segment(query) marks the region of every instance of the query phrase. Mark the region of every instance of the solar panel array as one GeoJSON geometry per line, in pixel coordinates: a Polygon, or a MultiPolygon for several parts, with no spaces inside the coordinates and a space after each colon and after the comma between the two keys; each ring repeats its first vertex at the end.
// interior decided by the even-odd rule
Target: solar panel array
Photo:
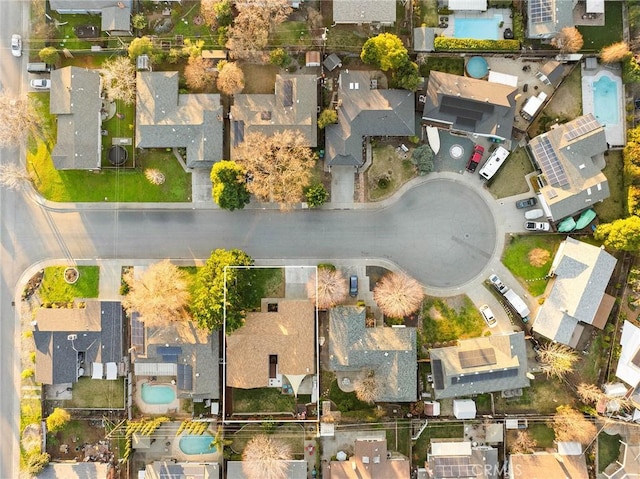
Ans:
{"type": "Polygon", "coordinates": [[[434,359],[432,362],[432,370],[434,382],[434,388],[438,390],[444,389],[444,376],[442,366],[442,361],[439,359],[434,359]]]}
{"type": "Polygon", "coordinates": [[[477,382],[509,378],[518,376],[518,369],[516,368],[511,369],[482,372],[464,375],[464,376],[451,377],[451,385],[462,384],[467,384],[477,382]]]}
{"type": "Polygon", "coordinates": [[[570,141],[583,135],[590,132],[600,128],[600,124],[595,118],[592,114],[588,114],[577,119],[569,123],[570,127],[565,133],[565,140],[570,141]]]}
{"type": "Polygon", "coordinates": [[[439,457],[434,460],[435,466],[435,477],[439,479],[454,478],[460,478],[475,477],[472,466],[469,462],[469,457],[439,457]]]}
{"type": "Polygon", "coordinates": [[[135,312],[131,316],[131,340],[132,346],[134,346],[139,353],[143,353],[145,344],[144,337],[144,325],[139,319],[139,314],[135,312]]]}
{"type": "Polygon", "coordinates": [[[553,15],[553,0],[529,0],[529,16],[532,23],[537,24],[542,23],[546,23],[552,21],[553,15]]]}
{"type": "Polygon", "coordinates": [[[288,107],[293,106],[293,84],[292,80],[285,80],[283,83],[283,106],[288,107]]]}
{"type": "Polygon", "coordinates": [[[191,391],[193,388],[193,379],[192,366],[187,364],[177,364],[177,385],[178,389],[187,391],[191,391]]]}
{"type": "Polygon", "coordinates": [[[482,348],[484,349],[479,349],[464,351],[459,351],[458,354],[459,360],[462,368],[468,368],[491,365],[492,364],[496,364],[496,359],[495,350],[492,348],[482,348]]]}
{"type": "Polygon", "coordinates": [[[555,151],[547,137],[539,137],[533,148],[533,152],[536,159],[549,183],[553,186],[560,187],[567,186],[569,182],[565,171],[555,151]]]}

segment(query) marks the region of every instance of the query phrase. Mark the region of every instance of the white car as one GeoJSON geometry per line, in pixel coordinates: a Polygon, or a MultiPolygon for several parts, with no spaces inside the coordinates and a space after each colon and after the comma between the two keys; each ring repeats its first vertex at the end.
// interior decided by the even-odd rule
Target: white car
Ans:
{"type": "Polygon", "coordinates": [[[537,222],[531,221],[529,222],[525,222],[524,227],[527,231],[531,231],[544,232],[550,231],[550,224],[547,222],[537,222]]]}
{"type": "Polygon", "coordinates": [[[22,43],[21,36],[18,34],[13,34],[11,38],[11,52],[13,56],[17,57],[21,57],[22,53],[22,43]]]}
{"type": "Polygon", "coordinates": [[[495,327],[497,325],[497,321],[492,311],[489,306],[485,304],[486,305],[482,305],[479,309],[488,327],[491,328],[495,327]]]}
{"type": "Polygon", "coordinates": [[[51,86],[51,80],[49,79],[32,79],[30,82],[30,86],[35,89],[45,90],[49,90],[51,86]]]}
{"type": "Polygon", "coordinates": [[[526,220],[535,220],[543,217],[544,216],[544,212],[542,209],[538,208],[537,209],[533,209],[526,211],[524,215],[526,220]]]}

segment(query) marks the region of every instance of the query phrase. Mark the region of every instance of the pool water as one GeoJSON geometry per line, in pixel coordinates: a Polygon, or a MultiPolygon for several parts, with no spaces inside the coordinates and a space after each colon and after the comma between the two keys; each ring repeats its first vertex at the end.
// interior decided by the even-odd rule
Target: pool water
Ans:
{"type": "Polygon", "coordinates": [[[467,63],[466,68],[467,74],[473,78],[478,79],[484,78],[488,73],[489,69],[487,61],[483,57],[475,56],[469,59],[467,63]]]}
{"type": "Polygon", "coordinates": [[[216,452],[216,447],[212,445],[213,438],[214,437],[208,434],[203,434],[205,435],[195,436],[189,435],[181,437],[179,443],[180,450],[185,454],[190,455],[211,454],[216,452]]]}
{"type": "Polygon", "coordinates": [[[619,112],[619,103],[618,88],[616,82],[612,80],[607,76],[603,76],[598,80],[593,83],[594,115],[601,125],[614,125],[618,123],[620,117],[619,112]]]}
{"type": "Polygon", "coordinates": [[[141,393],[142,400],[148,404],[156,405],[169,404],[176,400],[176,393],[173,387],[166,385],[151,385],[147,383],[143,383],[141,393]]]}
{"type": "Polygon", "coordinates": [[[502,15],[494,15],[493,18],[454,18],[454,38],[469,38],[476,39],[497,40],[500,38],[499,33],[499,24],[503,19],[502,15]]]}

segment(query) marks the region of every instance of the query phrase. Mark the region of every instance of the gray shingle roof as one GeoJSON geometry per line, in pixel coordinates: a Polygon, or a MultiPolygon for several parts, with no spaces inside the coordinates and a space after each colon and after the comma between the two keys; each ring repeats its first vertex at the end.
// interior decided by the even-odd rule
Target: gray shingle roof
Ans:
{"type": "Polygon", "coordinates": [[[107,7],[102,9],[101,24],[101,30],[109,32],[130,32],[131,10],[128,8],[120,8],[116,6],[114,7],[107,7]]]}
{"type": "Polygon", "coordinates": [[[370,84],[376,73],[359,71],[341,72],[339,96],[341,104],[338,109],[338,123],[326,126],[326,158],[329,165],[353,165],[358,166],[363,163],[363,137],[380,136],[411,136],[415,134],[415,95],[407,90],[385,89],[371,89],[370,84]]]}
{"type": "Polygon", "coordinates": [[[100,97],[100,77],[98,71],[75,67],[65,67],[51,72],[50,113],[57,115],[57,141],[52,153],[52,158],[56,169],[100,169],[101,157],[101,113],[102,101],[100,97]]]}
{"type": "MultiPolygon", "coordinates": [[[[307,463],[303,460],[290,460],[288,461],[282,461],[287,463],[286,475],[284,476],[288,479],[307,479],[307,463]]],[[[227,479],[248,479],[242,468],[242,461],[227,461],[227,479]]]]}
{"type": "Polygon", "coordinates": [[[187,167],[210,167],[213,163],[222,159],[223,125],[222,110],[219,94],[178,94],[178,72],[137,72],[136,147],[155,148],[186,147],[187,151],[187,167]]]}
{"type": "Polygon", "coordinates": [[[145,477],[149,479],[220,479],[220,467],[218,463],[196,463],[188,462],[178,463],[163,461],[155,461],[147,465],[145,471],[145,477]]]}
{"type": "Polygon", "coordinates": [[[396,0],[333,0],[333,19],[336,23],[359,24],[375,23],[392,24],[396,21],[396,0]]]}
{"type": "Polygon", "coordinates": [[[365,327],[365,309],[349,306],[339,306],[332,309],[330,313],[329,339],[330,369],[334,371],[364,371],[368,369],[374,370],[377,377],[383,379],[382,389],[376,401],[394,401],[407,402],[416,400],[417,388],[416,340],[416,328],[365,327]]]}
{"type": "Polygon", "coordinates": [[[569,237],[561,244],[552,265],[551,272],[556,274],[550,293],[538,312],[533,328],[537,333],[565,345],[572,345],[572,337],[579,322],[592,324],[604,295],[604,292],[612,274],[617,260],[611,255],[602,249],[576,240],[569,237]]]}
{"type": "Polygon", "coordinates": [[[78,13],[87,12],[99,13],[102,8],[116,6],[120,3],[124,4],[125,7],[131,9],[131,0],[50,0],[50,8],[53,10],[59,11],[63,13],[70,13],[74,12],[78,13]]]}
{"type": "Polygon", "coordinates": [[[535,22],[536,18],[532,13],[532,9],[537,3],[532,1],[527,2],[528,13],[527,38],[552,38],[565,27],[569,26],[573,26],[573,10],[575,2],[572,0],[539,0],[544,4],[548,4],[550,13],[550,17],[549,21],[541,22],[535,22]]]}

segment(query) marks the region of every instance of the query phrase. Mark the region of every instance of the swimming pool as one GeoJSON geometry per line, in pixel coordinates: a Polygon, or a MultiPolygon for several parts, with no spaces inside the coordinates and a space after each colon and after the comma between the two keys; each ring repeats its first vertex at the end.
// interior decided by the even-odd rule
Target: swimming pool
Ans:
{"type": "Polygon", "coordinates": [[[497,40],[500,38],[499,33],[499,25],[503,20],[502,15],[494,15],[493,18],[454,18],[454,38],[461,38],[484,39],[491,40],[497,40]]]}
{"type": "Polygon", "coordinates": [[[176,390],[170,385],[154,384],[142,383],[141,397],[144,402],[148,404],[157,405],[169,404],[176,400],[176,390]]]}
{"type": "Polygon", "coordinates": [[[617,124],[620,118],[619,105],[619,100],[617,83],[604,74],[596,81],[592,83],[593,89],[594,114],[599,123],[604,126],[617,124]]]}
{"type": "Polygon", "coordinates": [[[180,450],[185,454],[192,455],[211,454],[216,452],[216,447],[212,445],[213,438],[214,437],[208,434],[198,436],[188,435],[180,438],[179,445],[180,450]]]}
{"type": "Polygon", "coordinates": [[[487,76],[489,69],[487,61],[483,57],[477,56],[473,56],[467,61],[466,70],[468,75],[473,78],[477,79],[481,79],[487,76]]]}

